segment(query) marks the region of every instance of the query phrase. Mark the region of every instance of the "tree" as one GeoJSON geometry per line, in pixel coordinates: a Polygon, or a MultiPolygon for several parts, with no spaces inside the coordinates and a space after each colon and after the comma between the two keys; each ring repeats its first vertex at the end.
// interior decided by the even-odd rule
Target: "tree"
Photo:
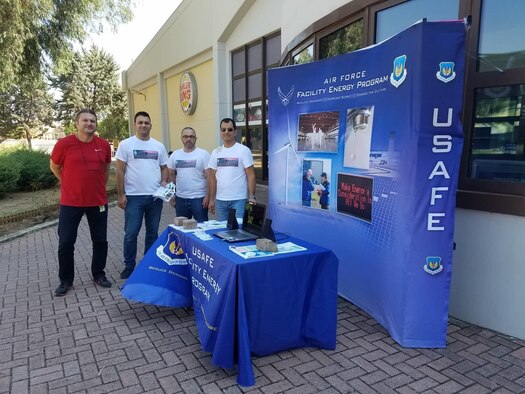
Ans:
{"type": "Polygon", "coordinates": [[[0,4],[0,70],[0,92],[5,92],[22,79],[33,78],[37,79],[48,71],[51,64],[60,65],[69,58],[74,44],[83,41],[89,32],[102,32],[106,22],[113,30],[121,23],[131,20],[132,14],[130,8],[133,0],[2,0],[0,4]]]}
{"type": "Polygon", "coordinates": [[[53,98],[48,92],[47,86],[42,78],[36,79],[28,79],[22,80],[20,84],[14,85],[6,92],[0,94],[0,138],[25,138],[29,149],[32,149],[32,139],[41,136],[46,130],[46,125],[50,125],[52,121],[53,109],[53,98]]]}
{"type": "Polygon", "coordinates": [[[89,50],[83,50],[82,54],[76,53],[62,71],[57,72],[57,77],[53,79],[52,85],[63,94],[57,103],[58,119],[62,120],[67,127],[71,125],[77,111],[83,108],[90,108],[96,111],[99,122],[98,130],[102,136],[108,139],[121,138],[127,136],[127,104],[126,97],[118,82],[118,75],[119,67],[111,55],[94,46],[89,50]]]}

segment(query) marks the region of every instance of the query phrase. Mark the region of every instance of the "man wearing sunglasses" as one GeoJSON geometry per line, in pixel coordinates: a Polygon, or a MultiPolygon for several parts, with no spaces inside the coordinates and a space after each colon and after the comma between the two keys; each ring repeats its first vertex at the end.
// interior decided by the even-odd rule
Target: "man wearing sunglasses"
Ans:
{"type": "Polygon", "coordinates": [[[223,118],[220,123],[220,131],[223,144],[214,150],[211,155],[209,163],[210,172],[209,173],[209,201],[208,208],[210,212],[216,214],[216,220],[226,220],[228,216],[228,209],[233,208],[236,212],[236,217],[243,217],[244,209],[247,200],[251,203],[255,203],[255,195],[256,181],[252,154],[249,148],[241,144],[236,141],[236,125],[234,120],[230,118],[223,118]]]}

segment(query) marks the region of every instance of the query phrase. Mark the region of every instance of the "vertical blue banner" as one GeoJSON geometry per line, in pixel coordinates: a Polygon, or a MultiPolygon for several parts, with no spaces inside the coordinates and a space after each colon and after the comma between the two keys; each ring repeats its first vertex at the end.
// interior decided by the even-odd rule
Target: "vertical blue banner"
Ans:
{"type": "Polygon", "coordinates": [[[338,293],[371,314],[401,345],[409,347],[445,347],[452,259],[455,201],[463,136],[460,120],[462,105],[465,46],[465,29],[462,21],[452,22],[421,22],[382,43],[366,49],[309,64],[274,69],[269,72],[269,127],[270,213],[276,229],[332,249],[340,261],[338,293]]]}

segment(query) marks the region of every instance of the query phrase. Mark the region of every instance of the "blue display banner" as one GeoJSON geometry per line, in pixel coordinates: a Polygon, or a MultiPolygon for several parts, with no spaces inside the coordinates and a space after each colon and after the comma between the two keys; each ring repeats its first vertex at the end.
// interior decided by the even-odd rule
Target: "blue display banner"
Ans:
{"type": "Polygon", "coordinates": [[[465,46],[465,27],[461,21],[448,22],[421,22],[378,45],[318,62],[269,70],[269,148],[270,214],[276,229],[332,249],[340,261],[338,292],[373,316],[404,347],[445,347],[452,262],[455,202],[463,135],[460,117],[462,105],[465,46]]]}

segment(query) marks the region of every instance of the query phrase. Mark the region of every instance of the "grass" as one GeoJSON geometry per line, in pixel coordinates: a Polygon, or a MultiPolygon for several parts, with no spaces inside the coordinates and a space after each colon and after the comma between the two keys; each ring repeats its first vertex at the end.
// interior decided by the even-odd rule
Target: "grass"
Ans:
{"type": "MultiPolygon", "coordinates": [[[[60,185],[53,188],[31,192],[17,192],[4,194],[0,200],[0,237],[6,236],[16,232],[50,220],[58,218],[58,207],[60,200],[60,185]]],[[[116,177],[114,172],[111,171],[107,186],[108,194],[108,198],[110,202],[116,200],[116,195],[114,192],[116,189],[116,177]]]]}

